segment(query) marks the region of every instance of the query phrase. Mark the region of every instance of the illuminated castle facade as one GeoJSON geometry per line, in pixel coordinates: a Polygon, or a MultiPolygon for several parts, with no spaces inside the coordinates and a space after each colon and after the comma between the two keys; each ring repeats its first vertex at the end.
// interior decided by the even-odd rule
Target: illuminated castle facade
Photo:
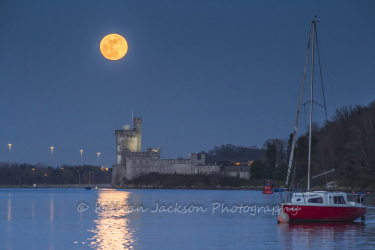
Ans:
{"type": "Polygon", "coordinates": [[[117,187],[121,186],[124,179],[129,180],[138,177],[143,174],[153,173],[166,174],[184,174],[188,175],[199,174],[204,174],[208,175],[221,173],[230,176],[237,176],[241,178],[250,179],[250,170],[249,168],[234,171],[223,171],[223,169],[216,165],[205,165],[205,154],[190,153],[188,159],[160,159],[161,155],[161,148],[155,149],[149,148],[142,152],[142,118],[133,118],[133,128],[128,125],[124,125],[122,130],[115,130],[116,144],[116,162],[113,167],[112,186],[117,187]]]}

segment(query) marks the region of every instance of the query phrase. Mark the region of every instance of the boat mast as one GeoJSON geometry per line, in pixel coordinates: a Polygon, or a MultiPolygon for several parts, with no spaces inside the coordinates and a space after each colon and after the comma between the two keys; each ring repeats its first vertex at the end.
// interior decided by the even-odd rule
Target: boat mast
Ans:
{"type": "Polygon", "coordinates": [[[315,32],[316,24],[314,20],[312,22],[312,56],[311,75],[311,89],[310,108],[310,115],[309,134],[309,145],[308,164],[308,183],[307,190],[310,191],[310,174],[311,158],[311,154],[312,134],[312,122],[313,102],[313,89],[314,69],[314,48],[315,32]]]}
{"type": "Polygon", "coordinates": [[[308,61],[309,51],[310,47],[311,35],[311,31],[310,29],[309,39],[307,48],[305,66],[303,75],[303,79],[300,93],[299,102],[297,111],[297,115],[295,125],[293,136],[292,146],[291,148],[289,160],[287,175],[286,183],[285,187],[288,187],[289,179],[292,166],[294,151],[298,128],[300,111],[303,94],[304,87],[306,74],[308,61]]]}

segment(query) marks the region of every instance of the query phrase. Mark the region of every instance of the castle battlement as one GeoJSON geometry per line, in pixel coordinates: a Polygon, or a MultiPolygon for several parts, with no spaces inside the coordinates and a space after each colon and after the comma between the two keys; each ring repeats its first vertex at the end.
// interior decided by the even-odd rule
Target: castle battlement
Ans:
{"type": "Polygon", "coordinates": [[[191,159],[160,159],[159,162],[174,163],[191,163],[191,159]]]}
{"type": "Polygon", "coordinates": [[[139,117],[139,118],[134,117],[133,120],[133,122],[142,123],[142,118],[139,117]]]}
{"type": "Polygon", "coordinates": [[[130,157],[149,157],[149,154],[146,152],[129,152],[125,154],[127,155],[125,156],[130,157]]]}
{"type": "Polygon", "coordinates": [[[149,148],[145,150],[147,151],[141,152],[132,152],[128,150],[122,153],[127,157],[129,158],[132,157],[148,157],[153,158],[155,157],[160,158],[161,153],[161,149],[160,148],[156,149],[149,148]]]}
{"type": "Polygon", "coordinates": [[[115,136],[118,137],[135,137],[137,136],[137,132],[136,131],[128,130],[129,131],[123,130],[115,130],[115,136]]]}

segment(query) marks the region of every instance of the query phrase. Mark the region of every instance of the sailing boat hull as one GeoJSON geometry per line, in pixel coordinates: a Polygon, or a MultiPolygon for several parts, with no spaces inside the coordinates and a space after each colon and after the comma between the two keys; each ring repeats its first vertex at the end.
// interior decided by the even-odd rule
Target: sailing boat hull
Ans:
{"type": "Polygon", "coordinates": [[[288,214],[289,218],[289,223],[298,222],[352,222],[357,219],[363,217],[366,211],[366,207],[360,206],[322,206],[300,205],[287,205],[283,204],[282,207],[284,213],[288,214]]]}

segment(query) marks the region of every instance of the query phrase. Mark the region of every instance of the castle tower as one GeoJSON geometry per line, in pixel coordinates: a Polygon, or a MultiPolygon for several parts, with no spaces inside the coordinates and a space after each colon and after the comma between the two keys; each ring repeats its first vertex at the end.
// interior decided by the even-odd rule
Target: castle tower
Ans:
{"type": "Polygon", "coordinates": [[[142,118],[133,118],[133,130],[137,132],[137,151],[135,152],[141,152],[142,150],[142,118]]]}
{"type": "Polygon", "coordinates": [[[128,150],[131,152],[141,152],[142,150],[142,118],[135,118],[134,116],[133,121],[133,129],[131,129],[130,125],[126,124],[124,125],[122,130],[115,130],[116,144],[116,165],[122,164],[122,152],[128,150]]]}

